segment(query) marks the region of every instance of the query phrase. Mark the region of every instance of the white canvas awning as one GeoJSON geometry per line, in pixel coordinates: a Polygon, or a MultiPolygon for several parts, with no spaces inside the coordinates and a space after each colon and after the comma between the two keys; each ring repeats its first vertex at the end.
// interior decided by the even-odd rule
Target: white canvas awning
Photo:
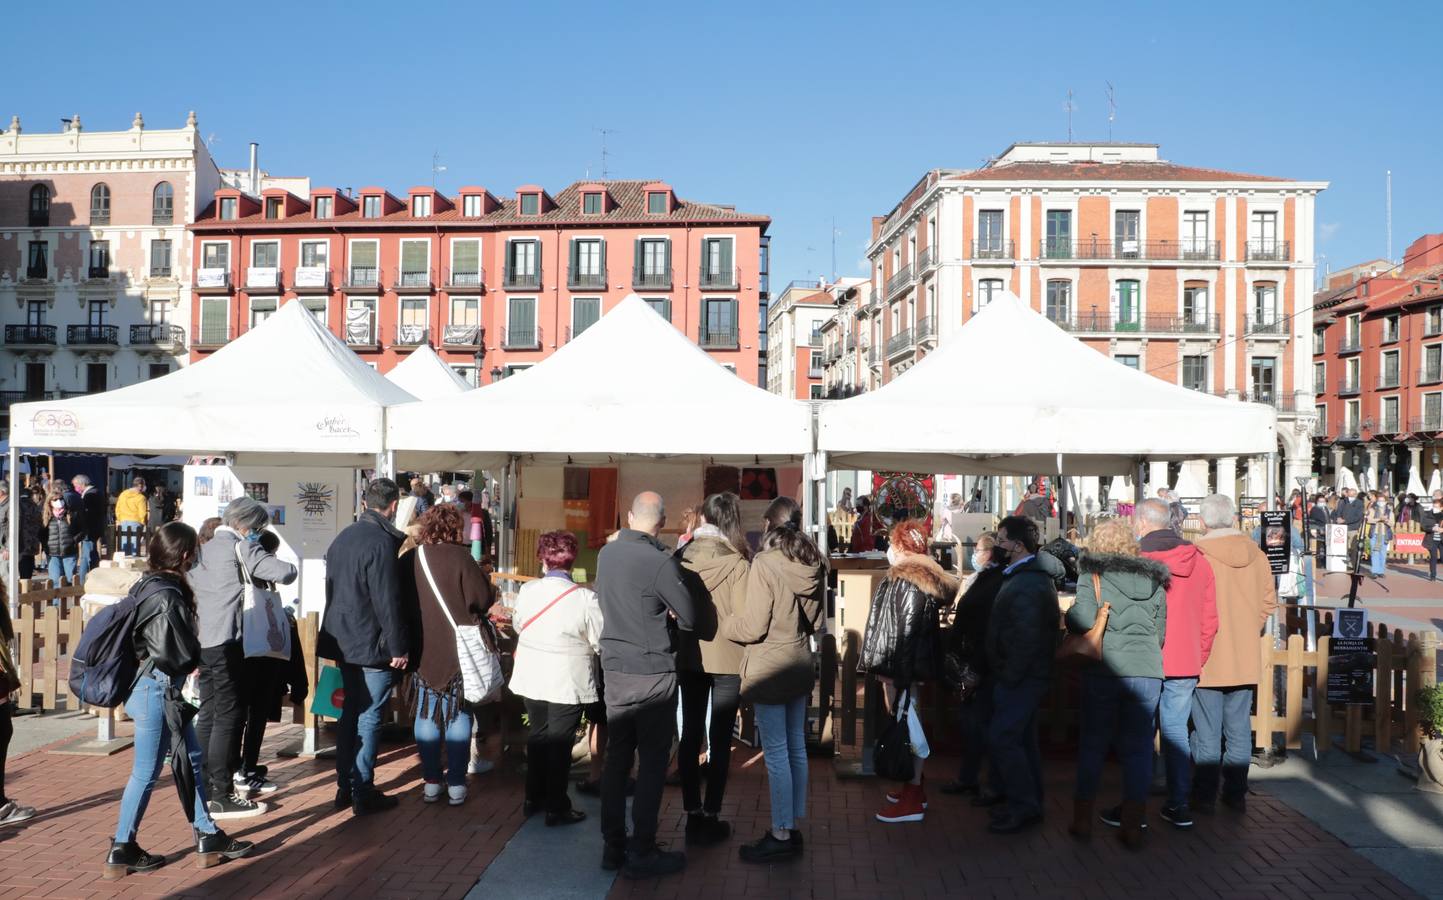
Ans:
{"type": "Polygon", "coordinates": [[[987,306],[909,371],[875,391],[822,405],[817,449],[827,452],[830,467],[987,474],[1030,474],[1058,472],[1060,458],[1066,474],[1126,474],[1138,461],[1164,461],[1266,454],[1276,449],[1276,413],[1270,406],[1239,402],[1188,390],[1166,380],[1173,370],[1150,374],[1126,368],[1086,345],[1007,293],[987,306]]]}
{"type": "Polygon", "coordinates": [[[384,376],[418,400],[425,400],[458,395],[473,388],[468,383],[441,359],[439,355],[429,345],[420,345],[409,356],[384,376]]]}
{"type": "Polygon", "coordinates": [[[211,357],[156,379],[97,394],[60,400],[16,404],[12,409],[11,441],[18,447],[44,446],[59,451],[109,451],[148,454],[234,454],[243,461],[258,464],[285,462],[290,454],[314,454],[306,463],[371,465],[382,448],[385,407],[415,400],[411,395],[370,368],[312,317],[302,303],[291,301],[267,321],[214,353],[211,357]]]}
{"type": "Polygon", "coordinates": [[[751,385],[723,366],[633,294],[540,364],[496,383],[453,397],[408,404],[388,412],[387,441],[401,469],[444,470],[489,467],[516,456],[526,461],[605,463],[629,458],[775,463],[800,460],[811,448],[810,407],[804,402],[778,397],[751,385]]]}

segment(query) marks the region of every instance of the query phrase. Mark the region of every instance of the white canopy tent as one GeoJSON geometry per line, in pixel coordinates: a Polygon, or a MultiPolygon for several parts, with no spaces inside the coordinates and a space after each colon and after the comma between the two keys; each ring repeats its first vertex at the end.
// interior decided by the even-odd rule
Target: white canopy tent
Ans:
{"type": "Polygon", "coordinates": [[[1414,468],[1410,470],[1405,492],[1414,494],[1420,498],[1425,496],[1425,490],[1417,469],[1414,468]]]}
{"type": "Polygon", "coordinates": [[[1359,481],[1351,470],[1345,467],[1337,472],[1337,489],[1341,491],[1346,489],[1359,490],[1359,481]]]}
{"type": "Polygon", "coordinates": [[[1443,489],[1443,470],[1435,468],[1431,474],[1428,484],[1427,493],[1431,496],[1432,493],[1443,489]]]}
{"type": "Polygon", "coordinates": [[[402,469],[447,470],[493,467],[515,458],[528,462],[592,464],[644,458],[682,462],[711,460],[768,464],[799,461],[811,451],[810,408],[805,402],[782,398],[752,386],[721,365],[634,294],[629,296],[603,317],[540,364],[494,384],[457,396],[412,403],[390,410],[387,422],[387,446],[402,469]]]}
{"type": "Polygon", "coordinates": [[[960,330],[906,373],[875,391],[824,405],[819,415],[818,447],[831,467],[989,474],[1131,474],[1140,462],[1268,454],[1276,451],[1276,414],[1271,407],[1206,395],[1124,366],[1088,347],[1009,294],[1003,294],[970,319],[960,330]]]}
{"type": "Polygon", "coordinates": [[[404,390],[418,400],[436,399],[465,393],[473,387],[444,362],[429,345],[421,345],[384,377],[404,390]]]}

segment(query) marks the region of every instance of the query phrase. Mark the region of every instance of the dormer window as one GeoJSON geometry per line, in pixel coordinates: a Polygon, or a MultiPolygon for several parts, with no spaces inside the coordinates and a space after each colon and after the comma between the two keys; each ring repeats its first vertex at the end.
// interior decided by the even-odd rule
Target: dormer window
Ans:
{"type": "Polygon", "coordinates": [[[583,206],[582,213],[590,215],[601,214],[603,211],[603,194],[600,192],[586,192],[583,196],[583,206]]]}
{"type": "Polygon", "coordinates": [[[330,197],[319,197],[315,199],[314,210],[314,217],[318,219],[327,219],[332,218],[334,198],[330,197]]]}
{"type": "Polygon", "coordinates": [[[483,215],[483,208],[482,197],[478,195],[467,195],[463,197],[463,215],[467,217],[479,217],[483,215]]]}
{"type": "Polygon", "coordinates": [[[650,214],[666,214],[668,211],[668,200],[666,192],[662,191],[652,191],[647,193],[647,212],[650,214]]]}
{"type": "Polygon", "coordinates": [[[417,195],[412,198],[412,215],[417,218],[430,217],[432,210],[432,198],[427,195],[417,195]]]}
{"type": "Polygon", "coordinates": [[[220,199],[219,216],[221,220],[235,220],[237,217],[237,207],[238,203],[236,198],[224,198],[220,199]]]}
{"type": "Polygon", "coordinates": [[[526,193],[520,195],[520,215],[533,216],[539,214],[540,202],[540,195],[535,193],[526,193]]]}
{"type": "Polygon", "coordinates": [[[381,215],[381,197],[377,195],[368,195],[363,197],[363,216],[366,218],[379,218],[381,215]]]}
{"type": "Polygon", "coordinates": [[[283,201],[281,198],[266,198],[265,205],[265,218],[273,220],[281,218],[283,201]]]}

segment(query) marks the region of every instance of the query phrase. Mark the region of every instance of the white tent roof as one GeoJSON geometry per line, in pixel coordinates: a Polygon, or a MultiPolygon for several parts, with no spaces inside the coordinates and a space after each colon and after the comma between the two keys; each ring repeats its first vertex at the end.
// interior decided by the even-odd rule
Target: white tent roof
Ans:
{"type": "Polygon", "coordinates": [[[421,345],[412,352],[410,356],[390,371],[385,377],[419,400],[454,396],[469,390],[473,387],[468,384],[427,345],[421,345]]]}
{"type": "Polygon", "coordinates": [[[1410,470],[1406,488],[1405,491],[1416,495],[1420,497],[1424,496],[1426,492],[1416,467],[1410,470]]]}
{"type": "Polygon", "coordinates": [[[302,303],[290,301],[269,320],[199,362],[162,377],[99,394],[61,400],[17,404],[13,407],[11,441],[19,447],[44,446],[57,450],[124,451],[159,454],[234,453],[248,462],[263,463],[291,453],[324,454],[336,461],[381,452],[385,406],[414,401],[414,397],[373,370],[311,316],[302,303]]]}
{"type": "Polygon", "coordinates": [[[1337,474],[1337,482],[1336,486],[1338,490],[1350,489],[1359,490],[1359,483],[1353,472],[1344,466],[1337,474]]]}
{"type": "Polygon", "coordinates": [[[1431,474],[1428,484],[1427,492],[1430,496],[1434,492],[1443,489],[1443,476],[1439,476],[1443,470],[1435,468],[1431,474]]]}
{"type": "Polygon", "coordinates": [[[605,462],[625,458],[778,462],[798,459],[810,450],[810,407],[804,402],[782,398],[752,386],[711,359],[707,353],[633,294],[542,363],[496,383],[455,397],[410,404],[388,411],[387,440],[399,467],[442,470],[496,465],[512,455],[543,461],[605,462]]]}
{"type": "Polygon", "coordinates": [[[1121,365],[1088,347],[1007,293],[989,304],[911,370],[875,391],[822,405],[818,443],[832,467],[1005,474],[1056,472],[1059,453],[1068,474],[1126,473],[1137,460],[1161,461],[1262,454],[1276,449],[1275,412],[1268,406],[1233,401],[1193,391],[1121,365]]]}

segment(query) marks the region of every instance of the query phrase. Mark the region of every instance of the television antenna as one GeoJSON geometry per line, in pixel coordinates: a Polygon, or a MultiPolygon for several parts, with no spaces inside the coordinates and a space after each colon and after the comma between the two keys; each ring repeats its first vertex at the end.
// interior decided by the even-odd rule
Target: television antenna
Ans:
{"type": "Polygon", "coordinates": [[[1393,258],[1392,209],[1391,170],[1385,170],[1386,188],[1385,210],[1386,216],[1386,256],[1390,264],[1394,262],[1393,258]]]}
{"type": "Polygon", "coordinates": [[[603,181],[609,179],[609,152],[607,144],[608,136],[611,134],[619,133],[616,129],[604,128],[597,128],[596,131],[601,135],[601,177],[603,181]]]}
{"type": "Polygon", "coordinates": [[[1067,99],[1064,105],[1064,109],[1067,114],[1067,140],[1070,144],[1073,140],[1072,114],[1075,108],[1073,100],[1073,91],[1070,87],[1067,92],[1067,99]]]}
{"type": "Polygon", "coordinates": [[[836,247],[836,238],[842,233],[835,227],[835,216],[833,216],[831,222],[831,281],[835,284],[837,280],[836,247]]]}
{"type": "Polygon", "coordinates": [[[1111,142],[1113,134],[1113,124],[1116,114],[1115,93],[1114,88],[1110,81],[1105,83],[1107,88],[1106,92],[1108,104],[1108,141],[1111,142]]]}
{"type": "Polygon", "coordinates": [[[440,163],[439,149],[433,151],[432,166],[431,165],[432,179],[431,181],[433,189],[436,186],[437,174],[447,171],[447,167],[440,163]]]}

